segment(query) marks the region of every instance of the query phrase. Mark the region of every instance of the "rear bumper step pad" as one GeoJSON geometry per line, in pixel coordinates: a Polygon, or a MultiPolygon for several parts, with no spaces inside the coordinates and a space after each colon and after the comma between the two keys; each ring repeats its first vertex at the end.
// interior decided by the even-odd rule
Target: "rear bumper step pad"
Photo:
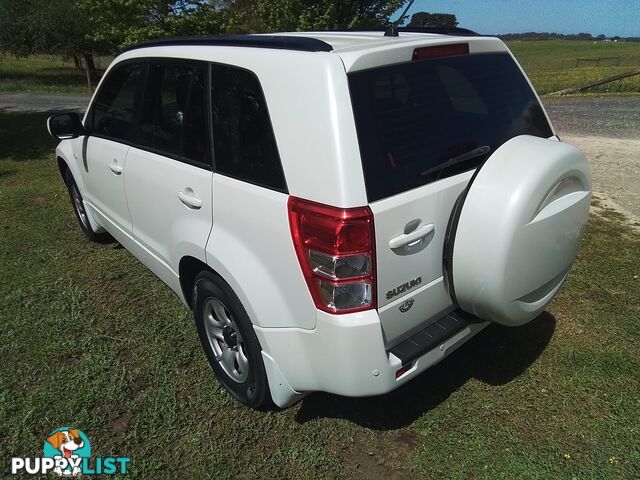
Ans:
{"type": "Polygon", "coordinates": [[[452,312],[421,330],[391,349],[389,351],[401,361],[403,366],[409,363],[437,347],[470,324],[471,323],[481,321],[475,317],[459,310],[452,312]]]}

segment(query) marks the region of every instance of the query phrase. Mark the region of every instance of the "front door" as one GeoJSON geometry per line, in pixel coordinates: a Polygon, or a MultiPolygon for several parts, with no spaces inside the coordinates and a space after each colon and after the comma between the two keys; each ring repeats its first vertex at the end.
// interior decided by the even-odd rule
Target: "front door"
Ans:
{"type": "Polygon", "coordinates": [[[128,151],[130,147],[126,144],[132,140],[134,133],[134,120],[138,95],[142,77],[142,68],[140,64],[131,63],[113,68],[104,80],[87,116],[87,122],[90,132],[82,151],[86,190],[85,199],[94,213],[99,217],[100,221],[116,238],[121,237],[120,233],[130,234],[132,229],[131,219],[128,209],[124,185],[125,169],[128,151]]]}

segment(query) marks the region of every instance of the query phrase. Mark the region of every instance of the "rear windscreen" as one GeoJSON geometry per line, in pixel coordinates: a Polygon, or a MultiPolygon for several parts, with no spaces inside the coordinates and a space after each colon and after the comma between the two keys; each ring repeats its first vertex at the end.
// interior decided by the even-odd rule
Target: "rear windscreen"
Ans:
{"type": "Polygon", "coordinates": [[[348,77],[368,197],[369,201],[375,201],[419,186],[430,182],[475,168],[503,143],[516,136],[525,134],[548,138],[553,134],[542,109],[527,81],[508,53],[492,53],[447,57],[388,66],[350,73],[348,77]]]}

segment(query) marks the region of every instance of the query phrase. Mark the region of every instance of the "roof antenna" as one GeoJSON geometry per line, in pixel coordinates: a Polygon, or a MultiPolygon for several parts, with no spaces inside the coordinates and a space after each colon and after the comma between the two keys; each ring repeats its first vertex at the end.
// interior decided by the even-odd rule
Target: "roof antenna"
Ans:
{"type": "Polygon", "coordinates": [[[402,22],[406,16],[408,11],[414,2],[416,0],[410,0],[409,3],[400,16],[395,22],[384,31],[384,36],[391,37],[398,37],[399,35],[398,31],[398,27],[402,22]]]}

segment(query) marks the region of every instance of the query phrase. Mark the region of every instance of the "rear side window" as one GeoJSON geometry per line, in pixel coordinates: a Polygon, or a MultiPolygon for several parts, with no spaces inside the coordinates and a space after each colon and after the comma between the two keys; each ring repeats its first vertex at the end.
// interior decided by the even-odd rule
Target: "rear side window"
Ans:
{"type": "Polygon", "coordinates": [[[510,56],[505,53],[494,53],[446,57],[366,70],[349,74],[349,82],[369,202],[379,200],[445,177],[475,168],[497,148],[512,137],[524,134],[550,138],[552,132],[541,107],[528,83],[510,56]]]}
{"type": "Polygon", "coordinates": [[[205,66],[195,66],[184,64],[162,63],[149,63],[149,70],[143,96],[139,129],[139,144],[144,147],[181,157],[185,159],[201,163],[208,163],[208,152],[205,92],[206,78],[205,66]]]}
{"type": "Polygon", "coordinates": [[[113,68],[101,86],[94,103],[90,120],[93,133],[113,139],[129,141],[133,140],[133,127],[137,96],[141,79],[141,66],[137,64],[129,64],[113,68]]]}
{"type": "Polygon", "coordinates": [[[230,66],[214,64],[211,68],[212,123],[214,143],[215,167],[217,172],[255,184],[280,191],[286,191],[286,184],[264,96],[257,77],[250,71],[230,66]]]}

